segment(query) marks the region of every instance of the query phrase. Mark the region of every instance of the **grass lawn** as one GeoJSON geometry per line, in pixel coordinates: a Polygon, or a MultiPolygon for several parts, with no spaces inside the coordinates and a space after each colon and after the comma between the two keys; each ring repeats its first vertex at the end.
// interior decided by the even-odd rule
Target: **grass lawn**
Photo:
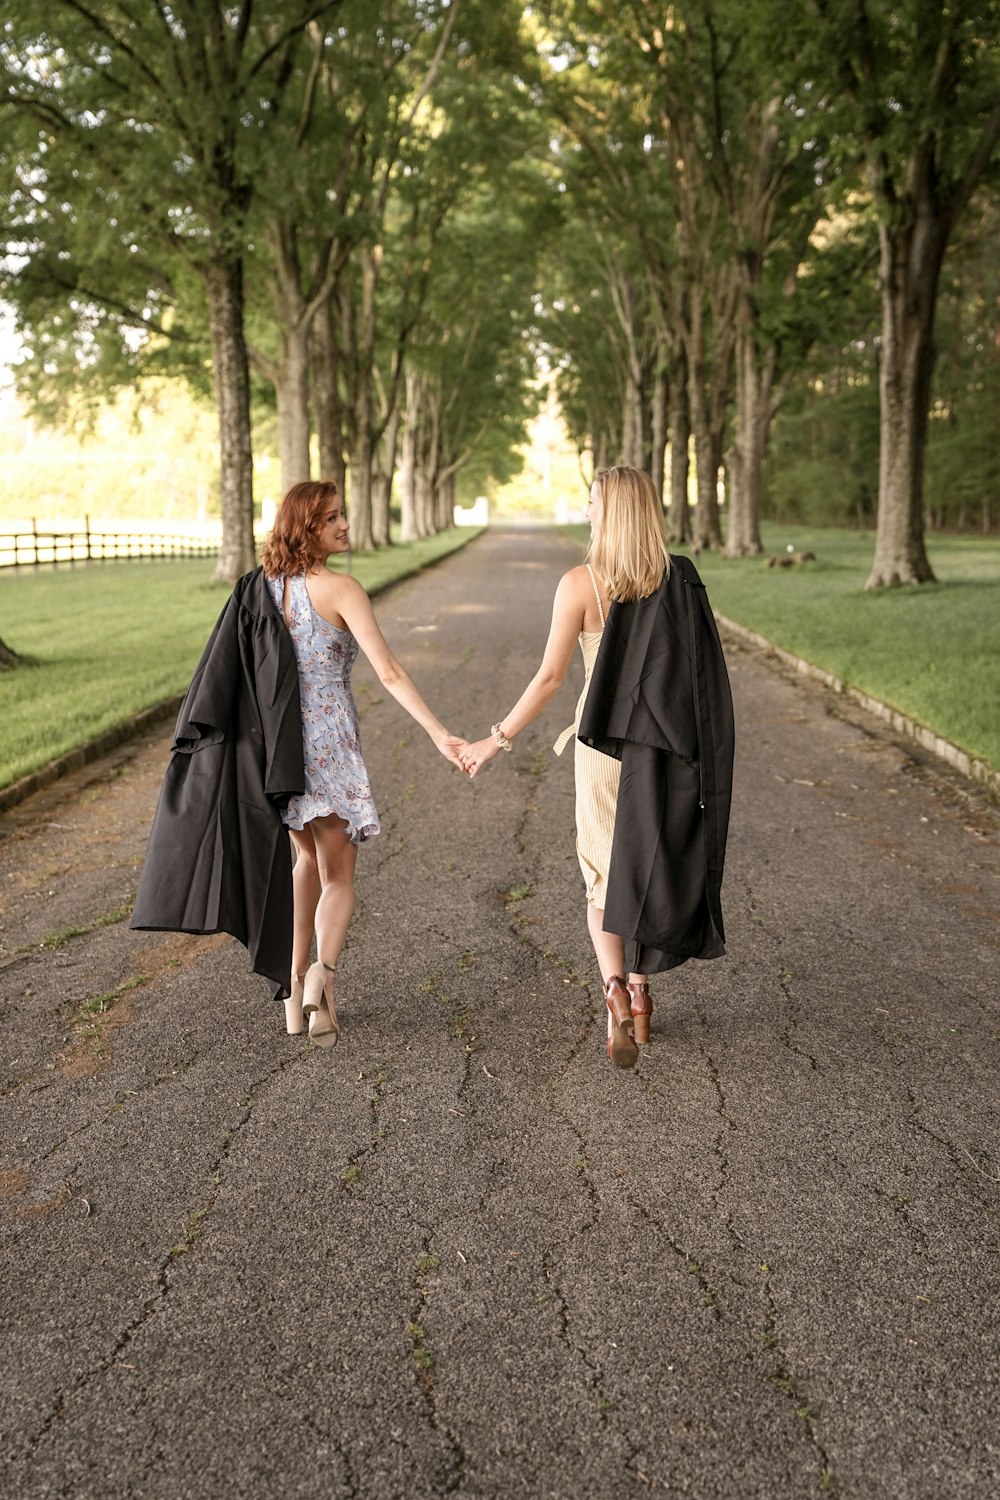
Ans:
{"type": "MultiPolygon", "coordinates": [[[[35,665],[0,674],[0,787],[107,730],[145,708],[186,688],[207,638],[228,596],[228,587],[210,583],[211,563],[203,560],[160,560],[97,564],[28,573],[0,572],[0,635],[11,648],[33,659],[35,665]]],[[[352,572],[372,594],[457,549],[478,534],[477,530],[453,528],[434,537],[352,558],[352,572]]]]}
{"type": "MultiPolygon", "coordinates": [[[[716,610],[916,719],[995,768],[1000,768],[1000,539],[929,535],[926,545],[938,583],[917,588],[864,593],[874,549],[874,534],[767,523],[761,528],[766,551],[783,553],[789,543],[797,550],[813,550],[817,561],[800,569],[768,569],[766,558],[730,559],[704,553],[695,561],[716,610]]],[[[566,528],[585,544],[589,527],[566,528]]]]}

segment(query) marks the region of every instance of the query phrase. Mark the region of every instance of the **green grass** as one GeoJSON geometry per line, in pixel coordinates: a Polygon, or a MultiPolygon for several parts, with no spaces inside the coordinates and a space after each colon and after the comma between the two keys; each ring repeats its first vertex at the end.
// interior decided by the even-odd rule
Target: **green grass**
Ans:
{"type": "MultiPolygon", "coordinates": [[[[32,659],[35,664],[0,674],[0,787],[116,726],[143,709],[186,688],[209,633],[229,594],[228,587],[210,583],[211,565],[202,560],[124,562],[33,572],[0,572],[0,635],[13,650],[32,659]]],[[[479,534],[474,530],[453,528],[431,538],[352,558],[352,572],[372,594],[446,555],[479,534]]]]}
{"type": "MultiPolygon", "coordinates": [[[[767,523],[762,529],[766,553],[783,553],[787,545],[815,552],[817,561],[801,569],[769,569],[766,558],[733,559],[702,553],[696,563],[716,610],[910,716],[997,769],[1000,762],[1000,539],[929,535],[927,545],[937,585],[864,593],[874,549],[874,534],[767,523]]],[[[590,529],[582,526],[565,529],[585,544],[590,529]]]]}

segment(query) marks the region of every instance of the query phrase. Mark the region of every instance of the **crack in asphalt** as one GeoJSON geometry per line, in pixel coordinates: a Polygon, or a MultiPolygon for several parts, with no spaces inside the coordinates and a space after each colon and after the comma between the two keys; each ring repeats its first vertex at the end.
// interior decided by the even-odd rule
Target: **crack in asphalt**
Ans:
{"type": "Polygon", "coordinates": [[[218,1202],[221,1170],[239,1133],[249,1121],[260,1095],[274,1079],[301,1062],[308,1055],[304,1052],[280,1062],[252,1084],[245,1098],[242,1114],[234,1126],[224,1132],[221,1148],[209,1171],[211,1189],[208,1199],[189,1214],[185,1233],[187,1244],[171,1246],[156,1273],[154,1294],[143,1301],[142,1310],[121,1329],[110,1352],[87,1370],[81,1371],[66,1391],[58,1391],[53,1399],[52,1409],[28,1441],[28,1453],[33,1456],[53,1426],[63,1416],[66,1400],[76,1396],[95,1380],[109,1371],[129,1344],[157,1312],[173,1286],[172,1268],[196,1243],[195,1228],[218,1202]]]}
{"type": "Polygon", "coordinates": [[[999,1206],[994,1195],[987,1195],[985,1202],[982,1197],[981,1181],[996,1183],[996,1179],[990,1177],[979,1168],[970,1154],[969,1159],[964,1162],[958,1147],[925,1124],[920,1113],[922,1105],[908,1084],[905,1092],[912,1108],[908,1118],[913,1127],[927,1136],[946,1151],[953,1164],[968,1184],[980,1189],[980,1203],[989,1212],[996,1212],[999,1206]]]}
{"type": "Polygon", "coordinates": [[[179,1064],[168,1073],[159,1075],[136,1089],[119,1089],[115,1101],[101,1116],[85,1122],[59,1139],[37,1158],[35,1164],[39,1165],[47,1160],[71,1140],[88,1131],[106,1124],[125,1109],[127,1102],[152,1092],[163,1085],[175,1081],[189,1071],[203,1055],[200,1048],[187,1060],[179,1064]]]}
{"type": "Polygon", "coordinates": [[[641,1217],[657,1231],[666,1241],[675,1255],[684,1263],[685,1270],[696,1279],[702,1294],[701,1303],[711,1314],[715,1321],[722,1321],[723,1316],[719,1301],[719,1291],[711,1282],[701,1262],[677,1240],[674,1234],[654,1212],[630,1194],[628,1200],[641,1217]]]}
{"type": "Polygon", "coordinates": [[[770,931],[762,916],[757,915],[757,900],[751,885],[745,882],[744,888],[750,919],[774,945],[778,962],[778,984],[787,1006],[787,1021],[784,1029],[779,1032],[779,1040],[790,1052],[808,1062],[812,1071],[822,1072],[816,1057],[798,1044],[797,1034],[802,1015],[802,1004],[793,993],[791,987],[792,974],[786,965],[781,950],[781,940],[770,931]]]}
{"type": "Polygon", "coordinates": [[[778,1312],[769,1273],[762,1261],[765,1272],[764,1287],[767,1298],[767,1309],[763,1339],[765,1347],[774,1350],[779,1360],[776,1370],[767,1377],[795,1406],[795,1415],[800,1421],[821,1463],[820,1486],[824,1494],[836,1500],[839,1490],[828,1452],[819,1437],[814,1419],[815,1411],[805,1392],[801,1390],[797,1379],[790,1370],[788,1353],[781,1343],[777,1330],[778,1312]]]}
{"type": "MultiPolygon", "coordinates": [[[[727,1101],[718,1066],[705,1042],[698,1040],[699,1051],[704,1059],[716,1096],[716,1112],[722,1127],[714,1135],[712,1149],[718,1163],[719,1181],[717,1188],[713,1192],[713,1207],[722,1218],[722,1194],[728,1180],[730,1164],[724,1145],[727,1134],[737,1133],[738,1128],[728,1111],[727,1101]]],[[[741,1251],[744,1247],[733,1223],[731,1211],[727,1211],[723,1219],[735,1247],[741,1251]]],[[[707,1030],[707,1019],[701,1019],[701,1023],[707,1030]]]]}
{"type": "Polygon", "coordinates": [[[434,1248],[434,1230],[429,1226],[417,1221],[422,1233],[422,1255],[417,1264],[413,1281],[414,1299],[407,1331],[410,1337],[415,1376],[433,1431],[447,1443],[452,1458],[442,1486],[435,1486],[434,1495],[453,1495],[461,1484],[469,1465],[469,1458],[459,1433],[442,1418],[432,1374],[435,1360],[432,1343],[428,1348],[423,1323],[424,1310],[429,1306],[429,1297],[422,1280],[440,1263],[434,1248]]]}

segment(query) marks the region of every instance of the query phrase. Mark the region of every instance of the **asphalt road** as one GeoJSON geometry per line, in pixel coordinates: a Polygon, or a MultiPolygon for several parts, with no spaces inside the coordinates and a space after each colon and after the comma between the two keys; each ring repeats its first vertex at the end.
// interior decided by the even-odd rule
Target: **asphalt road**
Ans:
{"type": "MultiPolygon", "coordinates": [[[[703,1499],[992,1500],[1000,1487],[997,1007],[999,816],[974,792],[895,742],[882,726],[734,645],[728,652],[739,719],[737,782],[724,896],[730,955],[656,980],[653,1042],[632,1074],[610,1069],[572,833],[572,766],[547,750],[572,713],[581,667],[547,714],[473,784],[462,781],[361,666],[356,676],[363,740],[385,832],[359,856],[359,909],[339,975],[344,1037],[330,1054],[283,1035],[281,1014],[233,941],[130,933],[123,912],[134,888],[170,737],[160,732],[51,788],[5,817],[0,859],[3,1102],[0,1489],[5,1496],[409,1500],[435,1496],[600,1500],[667,1490],[703,1499]]],[[[494,532],[378,602],[384,630],[450,728],[478,736],[512,704],[540,657],[556,578],[580,554],[554,533],[494,532]]]]}

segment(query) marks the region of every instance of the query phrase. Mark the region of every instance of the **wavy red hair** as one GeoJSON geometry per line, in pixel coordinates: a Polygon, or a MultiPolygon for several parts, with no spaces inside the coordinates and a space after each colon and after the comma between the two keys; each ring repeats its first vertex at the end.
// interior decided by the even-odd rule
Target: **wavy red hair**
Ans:
{"type": "Polygon", "coordinates": [[[266,577],[295,576],[308,572],[324,560],[319,537],[327,507],[340,496],[335,481],[319,481],[298,482],[288,490],[278,507],[273,527],[265,542],[262,558],[263,571],[266,577]]]}

